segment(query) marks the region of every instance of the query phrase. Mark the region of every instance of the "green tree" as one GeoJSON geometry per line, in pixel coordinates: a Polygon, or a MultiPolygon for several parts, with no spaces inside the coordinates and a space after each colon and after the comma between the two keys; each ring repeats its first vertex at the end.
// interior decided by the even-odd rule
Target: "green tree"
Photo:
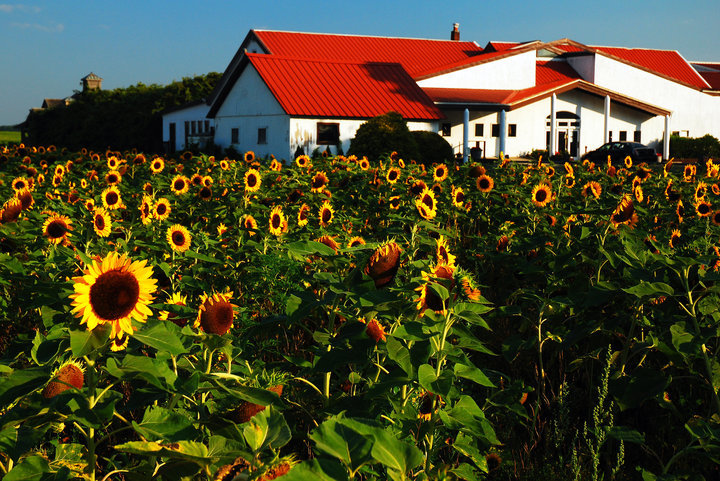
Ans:
{"type": "Polygon", "coordinates": [[[405,160],[418,159],[419,155],[418,147],[402,116],[396,112],[388,112],[388,113],[374,117],[361,125],[351,143],[348,155],[365,156],[372,161],[388,155],[395,150],[405,160]]]}

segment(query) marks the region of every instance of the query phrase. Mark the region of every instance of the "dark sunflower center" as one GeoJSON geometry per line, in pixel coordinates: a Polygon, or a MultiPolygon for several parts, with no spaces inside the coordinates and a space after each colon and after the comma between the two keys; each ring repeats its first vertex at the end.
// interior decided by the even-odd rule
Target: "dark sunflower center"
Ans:
{"type": "Polygon", "coordinates": [[[698,207],[698,212],[703,215],[709,213],[710,209],[708,205],[703,203],[700,203],[698,207]]]}
{"type": "Polygon", "coordinates": [[[325,182],[323,178],[321,177],[314,177],[312,180],[312,187],[316,189],[323,187],[325,184],[325,182]]]}
{"type": "Polygon", "coordinates": [[[133,273],[116,270],[111,270],[100,275],[90,289],[89,297],[91,306],[94,312],[101,320],[110,321],[116,320],[127,316],[133,311],[139,299],[140,287],[137,279],[133,273]]]}
{"type": "Polygon", "coordinates": [[[161,164],[158,162],[157,162],[153,164],[153,168],[156,170],[159,170],[161,168],[161,164]]]}
{"type": "Polygon", "coordinates": [[[108,182],[111,183],[117,183],[118,179],[116,175],[112,174],[108,176],[108,182]]]}
{"type": "Polygon", "coordinates": [[[207,187],[203,187],[200,191],[200,196],[204,199],[209,199],[211,196],[211,192],[210,188],[207,187]]]}
{"type": "Polygon", "coordinates": [[[431,196],[429,195],[424,195],[421,202],[427,206],[427,207],[432,209],[433,205],[433,200],[431,196]]]}
{"type": "Polygon", "coordinates": [[[390,171],[389,175],[389,179],[392,180],[396,180],[398,176],[398,173],[395,171],[390,171]]]}
{"type": "Polygon", "coordinates": [[[464,195],[462,192],[458,192],[457,194],[456,192],[456,202],[461,203],[464,201],[464,195]]]}
{"type": "Polygon", "coordinates": [[[17,181],[19,182],[16,182],[16,189],[19,190],[25,188],[26,185],[25,182],[21,181],[17,181]]]}
{"type": "Polygon", "coordinates": [[[185,183],[183,180],[177,180],[176,182],[175,180],[174,186],[175,190],[179,191],[184,189],[185,183]]]}
{"type": "Polygon", "coordinates": [[[308,216],[308,211],[307,209],[303,209],[302,211],[301,209],[299,216],[300,220],[306,220],[308,216]]]}
{"type": "Polygon", "coordinates": [[[439,178],[443,177],[444,173],[444,169],[438,169],[436,173],[436,176],[439,178]]]}
{"type": "Polygon", "coordinates": [[[280,228],[281,222],[280,216],[278,214],[274,214],[276,215],[273,215],[271,220],[271,224],[274,229],[276,229],[280,228]]]}
{"type": "Polygon", "coordinates": [[[105,227],[105,221],[103,217],[104,216],[99,215],[95,217],[95,225],[98,230],[103,230],[105,227]]]}
{"type": "Polygon", "coordinates": [[[50,223],[47,228],[47,232],[49,237],[54,238],[58,238],[64,236],[67,231],[67,227],[65,223],[60,220],[55,220],[50,223]]]}
{"type": "Polygon", "coordinates": [[[148,203],[143,203],[141,212],[143,216],[143,217],[147,217],[150,213],[150,207],[148,203]]]}
{"type": "Polygon", "coordinates": [[[106,203],[109,205],[113,205],[117,203],[119,199],[118,194],[114,192],[111,192],[106,195],[106,203]]]}
{"type": "Polygon", "coordinates": [[[185,242],[185,237],[183,233],[179,231],[174,231],[171,236],[173,243],[177,246],[182,246],[185,242]]]}
{"type": "Polygon", "coordinates": [[[332,217],[332,212],[328,209],[323,209],[322,216],[322,221],[325,223],[331,222],[330,221],[332,217]]]}
{"type": "Polygon", "coordinates": [[[257,178],[254,176],[256,175],[250,175],[248,178],[247,185],[250,187],[254,187],[257,183],[257,178]]]}
{"type": "Polygon", "coordinates": [[[542,189],[536,192],[536,194],[535,199],[536,197],[536,201],[541,202],[545,201],[547,197],[547,192],[544,190],[542,189]]]}
{"type": "Polygon", "coordinates": [[[489,180],[485,178],[481,178],[481,179],[479,182],[480,188],[483,189],[488,189],[490,185],[489,180]]]}
{"type": "Polygon", "coordinates": [[[222,335],[228,330],[233,320],[233,311],[232,306],[229,302],[221,301],[212,304],[206,307],[205,311],[201,315],[201,327],[207,332],[222,335]]]}
{"type": "Polygon", "coordinates": [[[156,206],[156,210],[157,214],[162,216],[163,215],[167,212],[167,208],[166,205],[161,203],[156,206]]]}
{"type": "Polygon", "coordinates": [[[720,213],[716,213],[713,218],[715,224],[720,224],[720,213]]]}

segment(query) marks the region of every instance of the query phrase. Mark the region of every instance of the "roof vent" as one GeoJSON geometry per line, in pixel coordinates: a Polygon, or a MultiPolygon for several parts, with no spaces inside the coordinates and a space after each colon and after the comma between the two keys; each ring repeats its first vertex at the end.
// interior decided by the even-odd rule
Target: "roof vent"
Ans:
{"type": "Polygon", "coordinates": [[[459,23],[454,23],[453,26],[453,30],[451,31],[451,35],[450,39],[453,41],[458,41],[460,40],[459,23]]]}

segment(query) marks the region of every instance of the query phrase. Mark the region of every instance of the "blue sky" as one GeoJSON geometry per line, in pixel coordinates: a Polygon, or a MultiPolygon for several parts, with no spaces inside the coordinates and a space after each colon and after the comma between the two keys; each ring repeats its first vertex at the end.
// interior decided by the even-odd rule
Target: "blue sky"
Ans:
{"type": "Polygon", "coordinates": [[[518,41],[537,40],[548,41],[566,37],[586,44],[678,50],[687,60],[720,61],[720,31],[716,24],[720,14],[720,0],[655,1],[623,0],[596,1],[562,0],[489,2],[477,0],[451,0],[447,2],[418,0],[322,1],[256,1],[206,0],[201,2],[148,0],[142,1],[73,0],[19,1],[15,3],[0,3],[0,125],[20,123],[26,116],[29,108],[41,106],[43,98],[64,98],[80,87],[80,78],[91,72],[101,75],[105,90],[139,83],[164,84],[189,76],[224,70],[248,31],[253,28],[299,31],[447,39],[454,22],[460,23],[461,40],[472,40],[483,46],[490,40],[518,41]]]}

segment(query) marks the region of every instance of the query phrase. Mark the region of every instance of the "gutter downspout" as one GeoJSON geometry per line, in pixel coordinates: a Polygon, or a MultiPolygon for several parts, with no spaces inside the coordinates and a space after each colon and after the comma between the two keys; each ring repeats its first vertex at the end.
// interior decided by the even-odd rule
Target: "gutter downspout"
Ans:
{"type": "Polygon", "coordinates": [[[605,99],[604,108],[604,139],[603,143],[609,143],[609,130],[610,108],[610,96],[606,95],[605,99]]]}
{"type": "MultiPolygon", "coordinates": [[[[504,108],[499,111],[499,152],[502,156],[506,155],[506,146],[507,128],[506,111],[504,108]]],[[[502,163],[503,158],[499,159],[502,163]]]]}
{"type": "Polygon", "coordinates": [[[547,162],[557,151],[557,143],[556,120],[556,101],[557,99],[556,94],[553,93],[551,97],[550,129],[550,140],[548,156],[547,162]]]}
{"type": "Polygon", "coordinates": [[[463,164],[468,164],[469,148],[469,109],[465,108],[464,112],[463,123],[463,164]]]}
{"type": "Polygon", "coordinates": [[[667,161],[670,156],[670,115],[665,115],[665,128],[663,140],[663,159],[667,161]]]}

